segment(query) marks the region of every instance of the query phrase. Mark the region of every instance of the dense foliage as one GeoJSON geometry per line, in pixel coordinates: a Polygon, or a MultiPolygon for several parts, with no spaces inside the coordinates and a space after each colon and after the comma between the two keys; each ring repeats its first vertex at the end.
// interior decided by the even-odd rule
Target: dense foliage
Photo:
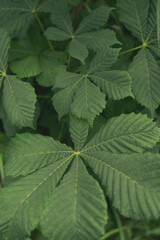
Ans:
{"type": "MultiPolygon", "coordinates": [[[[106,239],[113,234],[109,232],[115,218],[120,230],[120,240],[125,239],[120,216],[130,219],[144,221],[157,220],[160,216],[160,163],[159,144],[160,136],[159,119],[160,91],[160,70],[159,66],[160,48],[160,0],[119,0],[115,1],[95,0],[82,1],[78,0],[0,0],[0,101],[1,137],[5,142],[4,153],[0,155],[0,178],[1,182],[0,197],[0,238],[6,240],[65,240],[93,240],[106,239]]],[[[131,240],[132,236],[128,234],[126,239],[131,240]]]]}

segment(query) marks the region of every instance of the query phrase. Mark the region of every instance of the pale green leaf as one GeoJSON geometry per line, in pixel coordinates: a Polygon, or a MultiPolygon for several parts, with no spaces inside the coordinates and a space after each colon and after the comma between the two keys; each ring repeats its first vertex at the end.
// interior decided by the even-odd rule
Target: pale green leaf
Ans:
{"type": "Polygon", "coordinates": [[[11,69],[13,73],[17,74],[19,78],[28,78],[32,76],[36,76],[41,73],[42,70],[41,69],[39,65],[39,56],[32,55],[30,56],[20,60],[15,61],[10,64],[10,69],[11,69]]]}
{"type": "Polygon", "coordinates": [[[95,84],[99,86],[102,91],[107,94],[108,98],[111,99],[118,100],[128,96],[132,96],[131,91],[131,78],[128,73],[124,71],[112,70],[112,71],[96,73],[92,75],[89,75],[92,80],[95,84]]]}
{"type": "Polygon", "coordinates": [[[50,27],[46,30],[45,35],[46,37],[51,40],[57,41],[61,41],[70,39],[71,36],[69,34],[62,30],[55,27],[50,27]]]}
{"type": "Polygon", "coordinates": [[[75,94],[73,103],[71,105],[71,112],[76,116],[79,118],[85,119],[89,121],[91,123],[98,114],[102,112],[102,111],[105,107],[105,95],[99,90],[100,89],[88,80],[90,79],[84,78],[79,85],[75,94]]]}
{"type": "Polygon", "coordinates": [[[51,198],[49,204],[44,212],[41,223],[44,235],[48,236],[50,240],[56,239],[63,240],[65,239],[70,240],[75,239],[84,240],[89,240],[91,239],[96,240],[104,234],[104,227],[107,221],[107,207],[103,193],[99,186],[97,181],[95,181],[93,177],[89,176],[89,175],[81,159],[77,156],[73,163],[69,172],[64,178],[61,183],[59,187],[55,190],[55,196],[51,198]],[[63,212],[63,214],[59,213],[63,212]]]}
{"type": "Polygon", "coordinates": [[[143,42],[145,41],[145,39],[147,31],[147,23],[149,4],[149,0],[117,0],[117,7],[119,15],[120,21],[125,25],[127,29],[131,31],[133,35],[143,42]]]}
{"type": "MultiPolygon", "coordinates": [[[[8,55],[8,51],[10,46],[10,39],[8,34],[5,30],[1,29],[0,30],[0,37],[1,35],[0,40],[0,72],[6,72],[7,68],[8,55]]],[[[0,81],[0,86],[1,84],[1,79],[0,81]]]]}
{"type": "Polygon", "coordinates": [[[84,61],[88,55],[88,51],[85,45],[78,40],[76,39],[74,39],[70,42],[68,51],[70,55],[71,56],[75,58],[80,60],[80,61],[84,63],[84,61]]]}
{"type": "Polygon", "coordinates": [[[41,215],[41,211],[45,208],[47,204],[47,200],[54,194],[55,187],[62,176],[69,162],[72,158],[72,154],[70,157],[62,159],[43,168],[39,170],[34,173],[20,179],[10,184],[0,192],[0,231],[5,235],[8,240],[19,239],[23,239],[30,235],[31,231],[36,228],[40,220],[41,215]]]}
{"type": "Polygon", "coordinates": [[[79,84],[84,77],[82,74],[78,74],[66,72],[66,73],[61,74],[58,76],[57,76],[54,87],[63,89],[53,95],[52,101],[53,105],[58,113],[59,117],[60,118],[66,114],[70,112],[70,107],[77,89],[79,86],[79,84]]]}
{"type": "Polygon", "coordinates": [[[95,51],[98,51],[106,48],[111,46],[115,44],[120,44],[120,43],[116,38],[116,36],[114,32],[108,29],[104,29],[106,30],[100,30],[92,32],[88,32],[81,34],[77,36],[77,39],[87,46],[87,48],[92,49],[95,51]]]}
{"type": "Polygon", "coordinates": [[[157,28],[158,42],[160,46],[160,1],[158,0],[157,1],[157,28]]]}
{"type": "Polygon", "coordinates": [[[20,128],[25,127],[33,127],[34,114],[36,101],[36,97],[34,89],[29,83],[25,82],[22,81],[12,76],[8,75],[7,75],[4,81],[4,85],[2,98],[3,102],[4,109],[8,119],[12,124],[20,128]]]}
{"type": "Polygon", "coordinates": [[[64,89],[62,88],[69,87],[71,84],[74,87],[75,84],[80,82],[83,78],[83,75],[81,74],[73,73],[69,72],[65,72],[57,76],[55,82],[54,87],[57,88],[64,89]]]}
{"type": "Polygon", "coordinates": [[[160,96],[159,92],[160,86],[159,75],[160,77],[160,71],[156,61],[151,53],[148,49],[144,48],[142,48],[134,58],[133,61],[130,66],[129,71],[130,74],[132,78],[132,82],[133,93],[138,102],[145,106],[146,107],[151,111],[155,110],[159,105],[160,103],[160,96]]]}
{"type": "Polygon", "coordinates": [[[65,64],[67,60],[67,57],[65,53],[58,51],[51,52],[49,51],[45,51],[41,53],[39,57],[39,65],[41,69],[42,72],[36,78],[38,82],[41,86],[48,87],[53,86],[56,78],[59,74],[63,73],[66,69],[66,65],[65,64]]]}
{"type": "Polygon", "coordinates": [[[94,29],[97,29],[103,26],[107,22],[111,9],[105,5],[104,6],[100,6],[94,10],[86,17],[82,20],[78,28],[75,33],[76,36],[82,33],[90,31],[94,29]]]}
{"type": "Polygon", "coordinates": [[[144,219],[146,220],[159,218],[160,212],[160,156],[155,154],[148,153],[142,154],[112,154],[100,151],[102,152],[90,153],[82,156],[92,168],[95,173],[99,178],[105,188],[107,194],[112,201],[114,207],[118,209],[120,213],[128,217],[139,220],[144,219]]]}
{"type": "Polygon", "coordinates": [[[6,163],[5,168],[5,172],[7,176],[10,175],[10,176],[27,175],[36,171],[39,169],[49,165],[50,164],[62,158],[69,156],[73,152],[71,148],[68,147],[64,144],[59,143],[61,142],[56,141],[50,137],[44,136],[37,134],[23,133],[25,134],[20,134],[16,135],[16,137],[12,139],[6,147],[4,158],[6,163]]]}
{"type": "Polygon", "coordinates": [[[77,86],[73,87],[72,85],[68,87],[63,89],[57,93],[53,95],[52,102],[54,107],[58,114],[60,120],[64,115],[65,115],[69,113],[70,111],[70,107],[77,88],[77,86]]]}
{"type": "Polygon", "coordinates": [[[86,141],[88,134],[89,127],[89,123],[86,120],[78,119],[73,116],[72,116],[70,120],[70,133],[72,140],[75,145],[76,152],[77,151],[78,151],[82,148],[86,141]]]}
{"type": "Polygon", "coordinates": [[[156,127],[155,123],[153,123],[151,119],[149,119],[144,115],[132,113],[130,114],[123,114],[117,117],[110,119],[106,125],[102,127],[84,148],[81,152],[86,152],[105,151],[113,153],[124,153],[143,152],[147,149],[152,148],[159,140],[160,133],[160,129],[156,127]]]}
{"type": "Polygon", "coordinates": [[[117,60],[120,49],[106,48],[108,49],[102,50],[104,51],[99,51],[95,56],[90,63],[89,68],[87,74],[92,74],[90,73],[102,71],[109,69],[116,61],[117,60]]]}
{"type": "Polygon", "coordinates": [[[34,18],[33,12],[31,11],[37,7],[39,1],[34,1],[34,2],[30,0],[25,1],[17,0],[19,1],[5,0],[0,0],[0,10],[1,14],[0,19],[0,27],[4,27],[5,25],[5,29],[11,34],[14,35],[19,32],[22,28],[27,27],[28,27],[34,18]]]}
{"type": "Polygon", "coordinates": [[[52,23],[56,26],[62,30],[67,34],[71,36],[72,36],[73,32],[73,28],[70,16],[69,11],[67,7],[67,4],[59,2],[56,2],[56,3],[52,11],[51,18],[52,23]]]}

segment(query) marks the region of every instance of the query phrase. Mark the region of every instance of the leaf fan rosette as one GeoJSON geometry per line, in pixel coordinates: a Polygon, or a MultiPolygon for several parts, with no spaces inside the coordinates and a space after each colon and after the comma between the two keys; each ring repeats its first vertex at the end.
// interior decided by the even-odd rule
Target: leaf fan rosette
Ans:
{"type": "Polygon", "coordinates": [[[132,96],[131,89],[131,79],[129,74],[125,71],[113,70],[109,70],[112,65],[117,61],[118,55],[120,49],[112,48],[106,48],[106,49],[97,53],[91,61],[87,69],[83,71],[84,72],[79,74],[77,73],[66,72],[57,76],[54,84],[54,88],[59,91],[54,93],[52,100],[54,108],[55,108],[60,118],[66,114],[70,112],[79,118],[85,119],[92,123],[94,119],[105,107],[106,102],[105,95],[110,99],[118,100],[124,98],[128,96],[132,96]]]}
{"type": "Polygon", "coordinates": [[[8,33],[2,29],[0,29],[0,37],[1,35],[0,42],[0,86],[2,89],[2,100],[4,111],[6,115],[8,121],[13,125],[18,127],[19,128],[25,127],[29,127],[33,128],[34,116],[36,100],[36,96],[34,88],[30,84],[19,79],[12,75],[8,74],[7,75],[7,71],[8,65],[7,67],[8,59],[8,51],[10,47],[10,39],[8,33]]]}
{"type": "Polygon", "coordinates": [[[115,44],[120,44],[116,37],[114,32],[108,29],[99,29],[104,26],[108,20],[109,14],[112,9],[105,5],[99,7],[95,9],[87,16],[82,20],[78,27],[76,31],[74,31],[69,11],[66,4],[59,2],[54,5],[53,10],[51,14],[51,20],[55,27],[50,27],[46,30],[45,34],[47,38],[51,40],[58,41],[70,40],[68,51],[71,56],[79,60],[84,63],[84,61],[88,55],[88,49],[93,49],[91,50],[98,51],[104,49],[115,44]]]}
{"type": "Polygon", "coordinates": [[[95,134],[91,140],[87,140],[89,125],[86,120],[81,120],[71,117],[70,128],[70,133],[75,147],[73,149],[49,137],[29,133],[19,134],[8,143],[5,154],[5,170],[6,176],[15,178],[13,182],[4,187],[0,192],[0,231],[8,240],[15,239],[19,240],[24,239],[30,236],[32,230],[39,226],[44,236],[51,240],[56,239],[62,240],[67,239],[76,239],[97,240],[105,233],[104,229],[108,219],[108,211],[106,197],[107,195],[112,202],[114,207],[118,209],[122,215],[135,219],[142,220],[157,219],[160,215],[160,156],[149,151],[159,140],[160,129],[153,122],[144,115],[132,113],[128,115],[123,114],[117,117],[111,119],[95,134]]]}

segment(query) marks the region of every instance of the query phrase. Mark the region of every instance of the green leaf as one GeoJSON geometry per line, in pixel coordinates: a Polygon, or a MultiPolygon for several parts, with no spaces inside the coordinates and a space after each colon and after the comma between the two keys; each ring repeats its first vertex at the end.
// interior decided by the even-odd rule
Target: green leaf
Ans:
{"type": "Polygon", "coordinates": [[[12,176],[27,175],[36,171],[41,168],[47,166],[53,162],[68,156],[73,152],[71,148],[67,147],[64,143],[63,146],[60,142],[56,141],[50,137],[42,136],[38,134],[37,134],[23,133],[25,134],[20,134],[16,135],[16,137],[10,141],[6,148],[4,159],[6,159],[5,171],[7,176],[12,176]],[[40,150],[39,146],[41,146],[40,150]]]}
{"type": "Polygon", "coordinates": [[[4,27],[5,25],[5,29],[11,34],[14,35],[18,33],[22,28],[27,27],[28,27],[34,18],[32,11],[33,10],[37,8],[39,0],[37,1],[30,1],[32,0],[23,1],[17,0],[19,1],[5,0],[0,0],[0,10],[1,14],[0,19],[0,27],[4,27]]]}
{"type": "Polygon", "coordinates": [[[105,107],[105,95],[99,90],[100,89],[88,80],[90,79],[84,78],[77,89],[76,93],[74,97],[74,101],[71,105],[71,112],[76,116],[79,118],[85,119],[92,123],[94,119],[105,107]]]}
{"type": "Polygon", "coordinates": [[[118,100],[128,96],[132,96],[131,89],[131,79],[128,73],[124,71],[113,70],[113,71],[104,72],[96,73],[92,75],[90,75],[90,77],[95,84],[98,85],[103,92],[106,93],[109,99],[113,99],[118,100]]]}
{"type": "Polygon", "coordinates": [[[2,97],[4,109],[8,118],[9,121],[14,125],[20,128],[25,127],[33,127],[34,114],[36,101],[36,97],[34,89],[30,84],[22,81],[12,76],[8,75],[7,75],[4,82],[3,95],[2,97]]]}
{"type": "Polygon", "coordinates": [[[36,76],[41,73],[42,70],[41,69],[39,65],[39,57],[34,55],[32,55],[30,56],[20,60],[15,61],[10,64],[10,69],[11,69],[13,73],[17,74],[19,78],[28,78],[32,76],[36,76]]]}
{"type": "MultiPolygon", "coordinates": [[[[0,42],[0,72],[6,72],[7,68],[8,55],[8,51],[10,46],[10,39],[8,34],[5,30],[1,29],[0,30],[0,37],[1,35],[0,42]]],[[[1,82],[2,82],[0,78],[0,84],[1,86],[1,82]]],[[[1,78],[1,73],[0,76],[1,78]]]]}
{"type": "Polygon", "coordinates": [[[77,151],[81,150],[81,149],[84,145],[86,141],[88,135],[89,125],[87,121],[86,120],[78,119],[73,116],[72,116],[70,120],[70,133],[72,140],[75,145],[76,152],[77,151]]]}
{"type": "Polygon", "coordinates": [[[70,39],[70,35],[64,31],[55,27],[50,27],[46,30],[45,35],[46,37],[51,40],[57,41],[61,41],[70,39]]]}
{"type": "Polygon", "coordinates": [[[91,239],[96,240],[104,234],[104,227],[106,223],[107,219],[107,208],[104,195],[97,182],[93,177],[89,176],[81,159],[77,156],[73,163],[69,172],[64,178],[61,183],[59,187],[56,189],[54,198],[51,198],[49,204],[43,214],[41,222],[42,226],[42,230],[46,236],[50,239],[57,239],[62,240],[66,239],[70,240],[75,239],[84,240],[89,240],[91,239]],[[89,221],[86,220],[86,217],[91,220],[89,221]],[[63,215],[58,213],[63,212],[63,215]],[[90,189],[90,191],[87,190],[90,189]]]}
{"type": "Polygon", "coordinates": [[[133,93],[138,102],[145,106],[146,107],[151,111],[155,110],[159,105],[160,103],[160,97],[158,89],[160,88],[160,84],[159,79],[160,71],[158,67],[157,63],[153,56],[149,50],[145,48],[142,48],[134,58],[133,61],[130,66],[129,71],[130,74],[132,78],[132,81],[133,93]]]}
{"type": "Polygon", "coordinates": [[[94,153],[91,152],[82,156],[92,168],[97,176],[99,177],[109,197],[112,201],[114,207],[118,209],[122,214],[128,217],[131,217],[138,220],[143,219],[147,220],[152,219],[158,219],[160,214],[160,194],[159,189],[160,177],[160,156],[149,153],[141,154],[110,154],[102,151],[94,153]]]}
{"type": "Polygon", "coordinates": [[[89,68],[86,72],[88,74],[81,75],[83,74],[67,73],[61,74],[57,77],[55,82],[54,87],[61,89],[56,93],[55,93],[52,99],[53,105],[58,113],[59,118],[70,112],[79,118],[85,119],[92,123],[95,117],[104,109],[105,105],[105,96],[100,90],[101,88],[104,93],[107,93],[109,98],[121,99],[127,96],[131,96],[131,83],[130,78],[127,72],[110,71],[106,72],[98,72],[110,67],[116,60],[118,56],[119,49],[107,49],[102,52],[98,52],[91,62],[89,68]],[[91,82],[90,80],[96,83],[100,88],[100,89],[91,82]]]}
{"type": "Polygon", "coordinates": [[[145,39],[147,31],[147,21],[149,4],[149,0],[128,0],[122,1],[124,0],[118,0],[117,3],[117,7],[120,18],[120,21],[125,25],[127,29],[131,31],[133,35],[143,42],[145,41],[145,39]]]}
{"type": "Polygon", "coordinates": [[[43,209],[46,207],[47,201],[51,196],[57,184],[65,170],[69,162],[72,158],[72,154],[70,157],[61,159],[60,161],[51,164],[39,170],[34,173],[20,179],[10,184],[0,192],[0,203],[1,201],[0,210],[0,231],[5,235],[8,240],[19,239],[23,239],[30,235],[31,231],[35,229],[40,220],[42,208],[43,209]]]}
{"type": "Polygon", "coordinates": [[[158,41],[160,47],[160,1],[157,1],[157,27],[158,41]]]}
{"type": "Polygon", "coordinates": [[[68,51],[70,55],[71,56],[75,58],[80,60],[80,61],[84,63],[84,61],[88,55],[88,51],[85,45],[80,42],[79,40],[74,39],[70,42],[69,46],[69,50],[68,51]]]}
{"type": "Polygon", "coordinates": [[[67,4],[63,3],[57,2],[54,7],[51,15],[51,20],[53,24],[62,30],[68,35],[72,36],[73,32],[73,28],[69,12],[68,7],[67,9],[67,4]]]}
{"type": "Polygon", "coordinates": [[[39,57],[39,65],[42,71],[40,75],[38,75],[36,79],[41,86],[48,87],[53,86],[56,78],[58,75],[66,71],[66,67],[65,63],[67,62],[67,56],[65,53],[58,51],[51,52],[49,51],[45,51],[41,53],[39,57]]]}
{"type": "Polygon", "coordinates": [[[109,120],[107,124],[100,129],[99,131],[92,139],[84,148],[82,152],[86,152],[105,151],[113,153],[125,153],[144,152],[144,150],[148,149],[153,147],[159,139],[160,130],[156,127],[155,123],[153,123],[151,119],[149,119],[144,115],[132,113],[128,115],[123,114],[118,117],[115,117],[109,120]]]}
{"type": "Polygon", "coordinates": [[[102,71],[109,69],[116,61],[118,57],[118,52],[119,54],[120,49],[106,48],[108,49],[102,50],[104,51],[99,51],[95,56],[90,63],[89,68],[87,74],[92,74],[90,73],[102,71]]]}
{"type": "Polygon", "coordinates": [[[95,51],[99,51],[100,50],[105,49],[115,44],[120,44],[120,43],[116,38],[116,36],[114,32],[108,29],[104,29],[106,30],[101,30],[92,32],[88,32],[81,34],[77,36],[77,39],[87,46],[87,48],[92,49],[95,51]]]}
{"type": "Polygon", "coordinates": [[[90,31],[94,29],[97,29],[103,26],[107,22],[111,9],[105,5],[104,6],[100,6],[94,10],[86,17],[82,20],[78,28],[75,33],[76,36],[82,33],[90,31]]]}

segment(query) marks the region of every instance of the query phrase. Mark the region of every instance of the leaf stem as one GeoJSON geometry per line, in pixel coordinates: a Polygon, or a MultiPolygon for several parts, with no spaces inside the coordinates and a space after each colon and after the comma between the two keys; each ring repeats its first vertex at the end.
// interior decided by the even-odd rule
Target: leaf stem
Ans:
{"type": "MultiPolygon", "coordinates": [[[[108,232],[102,237],[101,236],[100,240],[105,240],[113,235],[114,235],[120,232],[120,230],[121,229],[118,228],[114,229],[108,232]]],[[[123,230],[128,228],[125,226],[124,225],[123,230]]]]}
{"type": "Polygon", "coordinates": [[[82,3],[88,12],[89,13],[93,12],[92,11],[90,7],[88,5],[84,0],[81,0],[82,3]]]}
{"type": "Polygon", "coordinates": [[[120,51],[119,56],[125,54],[139,49],[143,47],[144,47],[143,43],[142,45],[136,47],[123,52],[121,52],[120,51]]]}
{"type": "Polygon", "coordinates": [[[2,153],[1,155],[0,153],[0,183],[3,188],[3,185],[4,173],[3,162],[2,153]]]}
{"type": "MultiPolygon", "coordinates": [[[[45,30],[44,27],[36,11],[34,9],[32,12],[34,15],[36,19],[39,24],[42,31],[44,34],[45,30]]],[[[51,50],[54,51],[54,48],[52,44],[48,38],[46,36],[46,39],[51,50]]]]}
{"type": "Polygon", "coordinates": [[[119,232],[120,240],[125,240],[125,235],[124,235],[122,223],[119,215],[117,211],[113,208],[113,211],[115,218],[116,221],[119,229],[119,232]]]}

